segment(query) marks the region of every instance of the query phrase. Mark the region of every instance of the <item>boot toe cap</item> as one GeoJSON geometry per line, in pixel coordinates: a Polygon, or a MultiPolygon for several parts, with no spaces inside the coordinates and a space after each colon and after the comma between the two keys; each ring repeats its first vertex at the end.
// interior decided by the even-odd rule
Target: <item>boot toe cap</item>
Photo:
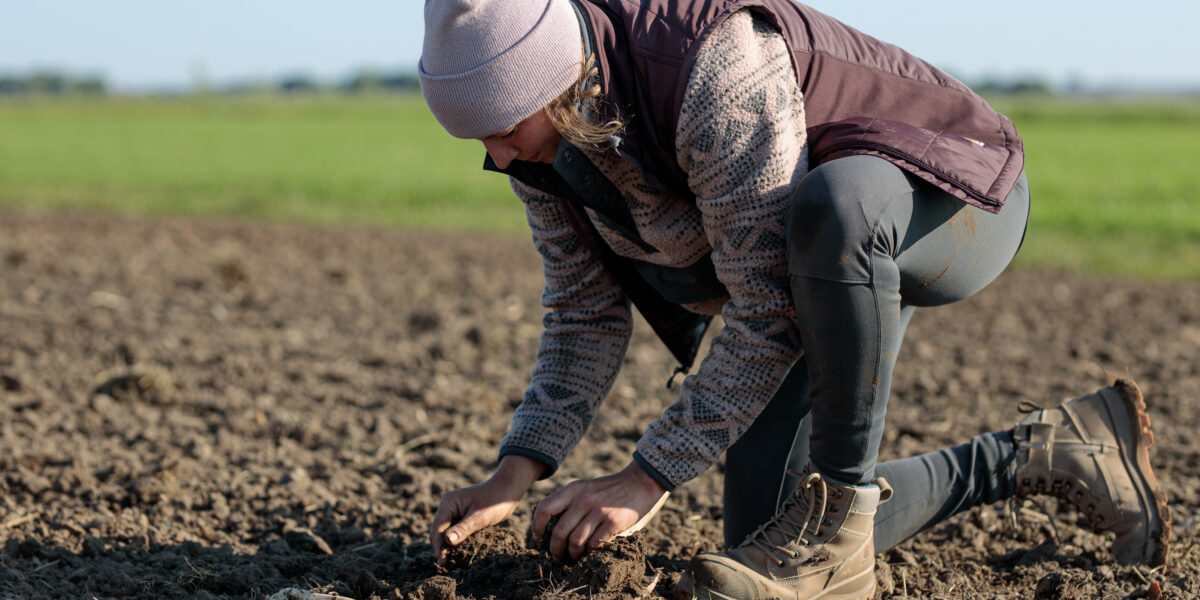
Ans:
{"type": "Polygon", "coordinates": [[[742,567],[727,556],[716,554],[702,554],[693,558],[676,588],[675,597],[688,599],[693,598],[733,599],[758,598],[757,588],[748,576],[741,571],[742,567]]]}
{"type": "Polygon", "coordinates": [[[1166,563],[1170,537],[1170,519],[1164,503],[1163,505],[1150,507],[1145,515],[1138,515],[1138,525],[1119,532],[1113,543],[1111,551],[1118,564],[1146,564],[1155,567],[1166,563]]]}

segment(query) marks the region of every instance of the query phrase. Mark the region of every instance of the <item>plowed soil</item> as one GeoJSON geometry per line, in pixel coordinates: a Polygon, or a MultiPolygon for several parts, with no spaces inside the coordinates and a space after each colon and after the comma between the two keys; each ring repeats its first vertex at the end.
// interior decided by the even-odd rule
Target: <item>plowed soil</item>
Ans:
{"type": "MultiPolygon", "coordinates": [[[[612,473],[624,466],[641,431],[673,400],[664,385],[673,362],[644,326],[639,326],[622,374],[587,438],[552,479],[539,483],[511,522],[467,541],[443,568],[432,563],[427,529],[441,492],[485,479],[532,367],[542,311],[540,265],[528,239],[201,220],[154,219],[8,210],[0,219],[0,598],[264,598],[288,587],[355,598],[666,598],[688,558],[721,545],[720,466],[678,490],[646,532],[570,565],[558,564],[525,542],[531,508],[537,500],[573,479],[612,473]]],[[[1200,506],[1200,284],[1143,282],[1012,271],[968,302],[917,313],[897,369],[883,458],[904,456],[962,442],[975,433],[1012,427],[1022,400],[1050,404],[1097,389],[1117,376],[1134,377],[1145,392],[1157,440],[1151,459],[1171,499],[1175,530],[1167,569],[1117,566],[1108,554],[1108,539],[1076,527],[1073,513],[1052,501],[976,508],[878,558],[881,598],[1200,598],[1197,510],[1200,506]]]]}

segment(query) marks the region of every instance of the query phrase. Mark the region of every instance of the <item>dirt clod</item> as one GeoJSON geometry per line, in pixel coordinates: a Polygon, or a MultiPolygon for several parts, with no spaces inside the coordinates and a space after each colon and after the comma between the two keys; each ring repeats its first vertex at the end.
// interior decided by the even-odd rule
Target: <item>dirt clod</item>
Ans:
{"type": "Polygon", "coordinates": [[[306,528],[295,528],[287,531],[284,536],[290,548],[297,551],[330,555],[334,553],[326,540],[306,528]]]}
{"type": "Polygon", "coordinates": [[[2,387],[4,391],[11,392],[18,392],[22,390],[22,385],[19,379],[5,374],[0,374],[0,387],[2,387]]]}
{"type": "Polygon", "coordinates": [[[127,368],[122,368],[115,371],[110,370],[100,374],[97,378],[100,382],[92,393],[106,395],[118,400],[137,400],[158,403],[170,400],[176,388],[170,373],[166,369],[153,365],[134,365],[127,368]]]}
{"type": "Polygon", "coordinates": [[[1061,573],[1055,572],[1047,575],[1038,581],[1034,596],[1035,600],[1064,600],[1063,592],[1067,585],[1067,578],[1061,573]]]}
{"type": "Polygon", "coordinates": [[[456,594],[457,583],[453,578],[446,576],[438,575],[432,577],[421,584],[417,597],[421,600],[454,600],[459,597],[456,594]]]}

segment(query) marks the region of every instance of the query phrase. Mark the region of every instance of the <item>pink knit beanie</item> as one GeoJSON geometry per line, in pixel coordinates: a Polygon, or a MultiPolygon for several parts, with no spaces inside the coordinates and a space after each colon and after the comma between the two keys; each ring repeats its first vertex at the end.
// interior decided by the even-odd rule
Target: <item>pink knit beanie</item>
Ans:
{"type": "Polygon", "coordinates": [[[425,31],[419,75],[425,100],[438,121],[451,135],[461,138],[482,138],[498,133],[522,121],[547,105],[578,79],[583,49],[579,22],[569,0],[425,0],[425,31]]]}

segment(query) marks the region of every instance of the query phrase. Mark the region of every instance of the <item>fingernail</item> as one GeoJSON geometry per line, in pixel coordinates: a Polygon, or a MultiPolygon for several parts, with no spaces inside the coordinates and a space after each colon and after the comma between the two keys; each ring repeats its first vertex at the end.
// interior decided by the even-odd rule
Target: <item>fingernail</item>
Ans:
{"type": "Polygon", "coordinates": [[[454,544],[458,542],[459,536],[457,532],[453,532],[448,533],[447,537],[450,543],[454,544]]]}

